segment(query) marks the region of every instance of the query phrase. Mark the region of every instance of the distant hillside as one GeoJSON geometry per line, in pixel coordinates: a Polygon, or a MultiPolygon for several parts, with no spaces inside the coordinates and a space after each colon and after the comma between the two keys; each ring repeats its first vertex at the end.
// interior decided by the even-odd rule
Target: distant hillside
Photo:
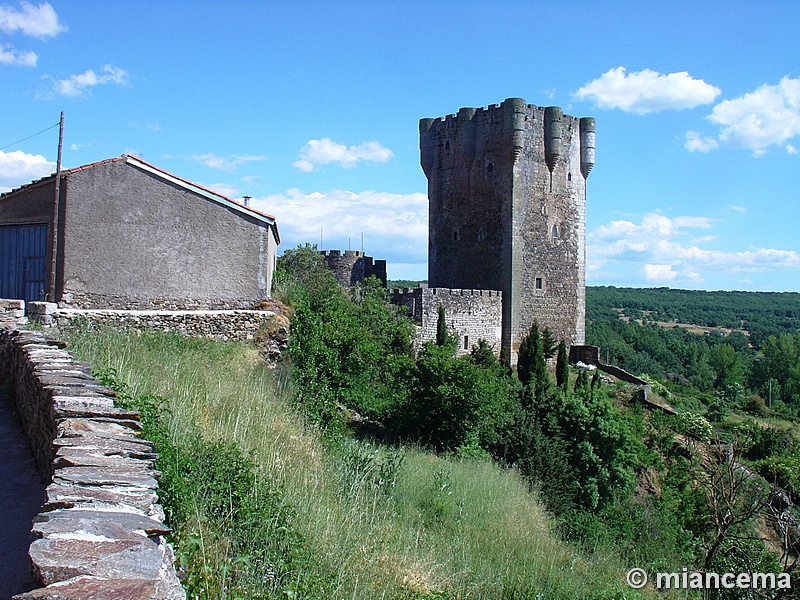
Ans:
{"type": "Polygon", "coordinates": [[[621,317],[648,322],[689,324],[712,328],[722,328],[747,332],[753,345],[758,346],[767,336],[800,332],[800,293],[790,292],[747,292],[703,291],[660,288],[619,288],[608,286],[587,286],[587,321],[596,323],[621,317]]]}
{"type": "Polygon", "coordinates": [[[427,283],[427,280],[409,280],[400,279],[396,280],[387,280],[387,286],[389,289],[410,288],[416,287],[422,283],[427,283]]]}

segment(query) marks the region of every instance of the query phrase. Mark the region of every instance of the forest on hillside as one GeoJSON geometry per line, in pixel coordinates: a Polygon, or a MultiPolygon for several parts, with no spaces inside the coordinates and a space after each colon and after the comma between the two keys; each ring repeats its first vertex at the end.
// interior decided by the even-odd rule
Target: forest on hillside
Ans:
{"type": "MultiPolygon", "coordinates": [[[[686,390],[727,396],[749,392],[758,395],[787,415],[795,418],[800,407],[800,368],[797,363],[800,350],[800,293],[726,292],[600,287],[589,287],[587,291],[587,343],[601,347],[601,359],[639,374],[646,374],[661,380],[682,384],[686,390]]],[[[730,403],[737,399],[725,396],[730,403]]]]}

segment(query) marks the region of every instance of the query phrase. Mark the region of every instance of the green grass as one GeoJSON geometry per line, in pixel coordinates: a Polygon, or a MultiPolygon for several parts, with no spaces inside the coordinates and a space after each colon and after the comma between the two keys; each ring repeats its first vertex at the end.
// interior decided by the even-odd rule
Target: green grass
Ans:
{"type": "MultiPolygon", "coordinates": [[[[96,369],[113,369],[132,397],[164,397],[166,404],[161,412],[165,442],[179,457],[200,446],[206,450],[194,460],[191,479],[226,466],[214,463],[214,442],[231,442],[243,451],[241,465],[251,460],[253,496],[266,495],[270,500],[243,514],[270,520],[269,527],[234,520],[234,499],[222,521],[213,522],[196,494],[183,522],[174,524],[177,555],[194,562],[191,592],[203,598],[439,599],[615,599],[647,597],[624,584],[625,568],[610,550],[588,557],[556,538],[554,525],[537,498],[516,473],[487,462],[438,456],[414,447],[392,448],[347,438],[325,439],[307,424],[293,400],[289,370],[269,370],[255,349],[243,344],[214,342],[167,333],[128,334],[85,327],[62,332],[72,351],[96,369]],[[230,523],[241,531],[226,530],[220,523],[230,523]],[[246,557],[237,548],[248,548],[246,557]]],[[[218,461],[231,461],[228,449],[218,452],[218,461]]],[[[231,489],[250,479],[235,476],[231,489]]],[[[191,490],[192,481],[183,481],[179,490],[191,490]]]]}

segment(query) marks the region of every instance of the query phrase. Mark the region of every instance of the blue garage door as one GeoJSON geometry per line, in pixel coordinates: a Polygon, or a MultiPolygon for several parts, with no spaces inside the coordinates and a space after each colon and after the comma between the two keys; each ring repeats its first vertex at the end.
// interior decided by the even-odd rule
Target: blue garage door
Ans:
{"type": "Polygon", "coordinates": [[[13,299],[22,299],[27,302],[45,300],[46,287],[47,225],[36,224],[32,225],[0,225],[0,298],[13,299]]]}

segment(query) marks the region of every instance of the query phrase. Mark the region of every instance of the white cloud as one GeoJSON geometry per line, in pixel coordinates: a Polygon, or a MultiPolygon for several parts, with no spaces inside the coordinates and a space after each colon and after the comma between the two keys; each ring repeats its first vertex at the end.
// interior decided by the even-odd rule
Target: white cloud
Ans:
{"type": "Polygon", "coordinates": [[[199,184],[218,193],[228,198],[236,198],[239,194],[239,189],[235,186],[224,183],[216,183],[212,184],[199,184]]]}
{"type": "Polygon", "coordinates": [[[19,51],[10,46],[5,46],[0,46],[0,64],[6,64],[16,66],[36,67],[38,60],[38,56],[35,52],[29,51],[19,51]]]}
{"type": "Polygon", "coordinates": [[[348,146],[333,141],[328,138],[323,138],[318,140],[310,140],[300,151],[300,159],[292,164],[298,169],[305,172],[312,172],[319,166],[336,163],[347,169],[355,167],[359,161],[366,161],[384,163],[394,156],[393,152],[376,141],[364,142],[356,146],[348,146]]]}
{"type": "Polygon", "coordinates": [[[701,80],[690,77],[687,72],[679,72],[664,74],[647,69],[627,74],[624,66],[612,69],[579,89],[574,95],[576,98],[592,100],[597,107],[611,109],[615,108],[640,114],[644,114],[665,110],[675,110],[691,108],[710,103],[721,93],[720,89],[701,80]]]}
{"type": "Polygon", "coordinates": [[[55,170],[56,164],[47,160],[44,156],[28,154],[18,150],[7,153],[0,151],[0,192],[4,192],[50,174],[55,170]]]}
{"type": "Polygon", "coordinates": [[[714,236],[697,237],[685,245],[680,239],[691,235],[689,230],[712,228],[714,221],[705,217],[680,217],[672,218],[659,214],[648,214],[643,217],[640,225],[628,220],[613,221],[590,232],[587,237],[587,272],[597,277],[606,269],[623,263],[625,271],[630,271],[630,265],[640,264],[639,272],[648,283],[698,283],[705,279],[704,274],[756,272],[770,271],[783,269],[800,271],[800,255],[797,251],[766,248],[756,248],[734,252],[704,249],[699,245],[712,241],[714,236]]]}
{"type": "Polygon", "coordinates": [[[800,78],[791,79],[785,76],[778,85],[762,85],[755,91],[736,99],[724,101],[716,105],[708,119],[722,127],[720,138],[721,143],[733,147],[752,149],[757,152],[762,152],[769,146],[782,144],[800,134],[800,78]]]}
{"type": "Polygon", "coordinates": [[[59,95],[72,97],[79,96],[86,96],[89,91],[94,87],[98,85],[116,84],[125,86],[129,84],[129,77],[127,72],[120,68],[109,65],[105,65],[100,74],[95,73],[91,68],[80,74],[70,76],[68,79],[62,79],[55,82],[54,87],[54,92],[59,95]]]}
{"type": "Polygon", "coordinates": [[[675,280],[678,274],[678,273],[672,270],[672,265],[666,264],[646,264],[642,266],[641,271],[647,281],[653,283],[665,283],[675,280]]]}
{"type": "Polygon", "coordinates": [[[798,151],[789,141],[800,135],[800,78],[785,77],[776,85],[764,84],[754,91],[737,98],[720,102],[713,109],[707,119],[721,128],[717,138],[702,137],[699,133],[693,131],[687,132],[687,149],[691,151],[707,151],[721,147],[727,147],[752,150],[756,155],[763,155],[770,146],[784,146],[788,153],[794,154],[798,151]]]}
{"type": "Polygon", "coordinates": [[[691,152],[696,151],[706,153],[718,148],[719,144],[716,139],[702,136],[699,132],[690,129],[686,134],[686,141],[685,148],[691,152]]]}
{"type": "Polygon", "coordinates": [[[267,157],[250,155],[235,155],[228,157],[224,157],[218,156],[213,153],[208,153],[200,155],[193,155],[191,158],[201,163],[210,168],[230,172],[235,170],[240,167],[243,163],[248,162],[266,160],[267,157]]]}
{"type": "Polygon", "coordinates": [[[354,192],[343,190],[305,193],[297,189],[291,189],[284,193],[251,200],[252,207],[277,216],[282,239],[282,248],[290,248],[304,242],[319,244],[321,228],[324,249],[347,249],[349,239],[351,249],[361,249],[361,234],[364,234],[365,252],[378,259],[388,259],[390,263],[400,263],[420,265],[423,273],[427,259],[428,211],[428,198],[424,193],[401,194],[374,191],[354,192]]]}
{"type": "Polygon", "coordinates": [[[734,211],[744,214],[746,214],[748,211],[746,207],[738,205],[729,205],[727,208],[734,211]]]}
{"type": "Polygon", "coordinates": [[[46,2],[35,6],[28,2],[22,1],[18,10],[10,6],[0,6],[0,31],[10,34],[19,32],[25,35],[41,39],[55,36],[61,32],[66,31],[66,26],[59,22],[58,16],[52,6],[46,2]]]}

